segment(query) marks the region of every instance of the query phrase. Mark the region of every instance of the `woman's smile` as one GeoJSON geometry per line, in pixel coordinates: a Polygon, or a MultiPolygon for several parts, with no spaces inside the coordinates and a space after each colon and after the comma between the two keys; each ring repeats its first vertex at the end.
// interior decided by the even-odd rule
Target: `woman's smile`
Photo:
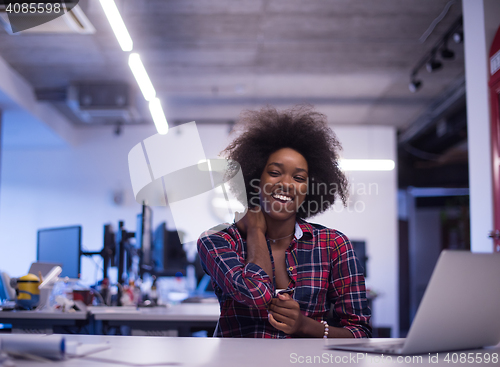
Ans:
{"type": "Polygon", "coordinates": [[[260,194],[261,206],[264,212],[275,219],[287,219],[296,215],[298,209],[305,199],[307,191],[308,179],[308,165],[306,159],[298,152],[290,148],[283,148],[270,155],[263,172],[261,176],[260,189],[260,194]]]}

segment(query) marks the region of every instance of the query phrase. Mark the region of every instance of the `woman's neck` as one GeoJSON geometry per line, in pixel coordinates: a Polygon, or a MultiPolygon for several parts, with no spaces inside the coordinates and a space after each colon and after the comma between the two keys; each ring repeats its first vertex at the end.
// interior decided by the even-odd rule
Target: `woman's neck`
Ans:
{"type": "Polygon", "coordinates": [[[264,213],[266,220],[267,228],[266,235],[268,239],[272,240],[276,240],[276,244],[277,243],[285,242],[290,243],[293,238],[293,232],[294,234],[296,220],[295,216],[291,217],[284,221],[278,221],[270,217],[265,213],[264,213]]]}

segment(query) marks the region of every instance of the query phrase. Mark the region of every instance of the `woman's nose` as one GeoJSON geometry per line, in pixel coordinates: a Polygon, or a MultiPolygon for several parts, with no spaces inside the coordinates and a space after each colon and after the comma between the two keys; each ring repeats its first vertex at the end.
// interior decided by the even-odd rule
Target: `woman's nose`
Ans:
{"type": "Polygon", "coordinates": [[[291,177],[284,177],[282,181],[282,185],[284,190],[287,191],[291,191],[295,190],[295,183],[291,177]]]}

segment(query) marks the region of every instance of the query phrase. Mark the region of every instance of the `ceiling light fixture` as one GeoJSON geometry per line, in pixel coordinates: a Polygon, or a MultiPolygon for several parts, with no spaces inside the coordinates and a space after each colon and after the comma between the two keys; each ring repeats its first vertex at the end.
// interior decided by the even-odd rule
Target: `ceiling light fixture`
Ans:
{"type": "Polygon", "coordinates": [[[455,58],[455,54],[453,51],[446,47],[447,48],[443,48],[440,53],[441,58],[447,60],[452,60],[455,58]]]}
{"type": "Polygon", "coordinates": [[[393,160],[383,159],[341,159],[339,162],[340,168],[345,171],[389,171],[394,170],[395,166],[395,162],[393,160]]]}
{"type": "Polygon", "coordinates": [[[455,56],[455,52],[448,48],[448,39],[445,39],[444,42],[443,46],[440,52],[440,55],[443,60],[453,60],[455,56]]]}
{"type": "Polygon", "coordinates": [[[416,79],[412,79],[409,84],[409,88],[410,92],[414,93],[418,91],[421,87],[422,86],[422,82],[421,81],[416,79]]]}
{"type": "Polygon", "coordinates": [[[436,58],[438,54],[442,60],[451,60],[455,58],[455,52],[448,47],[448,40],[453,39],[456,43],[458,38],[463,38],[463,20],[461,15],[448,29],[445,33],[434,45],[431,50],[426,53],[417,63],[410,73],[410,78],[409,89],[413,94],[422,87],[423,82],[416,78],[419,70],[425,66],[428,72],[431,73],[440,70],[443,66],[443,62],[436,58]]]}
{"type": "Polygon", "coordinates": [[[418,91],[421,87],[422,85],[422,81],[418,79],[417,78],[417,73],[415,70],[415,72],[411,74],[410,79],[409,88],[410,92],[414,93],[418,91]]]}
{"type": "Polygon", "coordinates": [[[463,33],[462,31],[458,31],[454,33],[453,34],[453,38],[454,42],[458,44],[463,42],[463,33]]]}
{"type": "Polygon", "coordinates": [[[156,92],[153,86],[139,55],[140,54],[135,53],[131,53],[129,57],[129,65],[136,80],[146,101],[152,101],[156,96],[156,92]]]}
{"type": "Polygon", "coordinates": [[[133,42],[130,36],[122,18],[114,1],[115,0],[100,0],[101,5],[107,18],[116,37],[123,51],[127,52],[132,51],[133,47],[133,42]]]}
{"type": "Polygon", "coordinates": [[[437,71],[441,69],[443,65],[441,61],[440,61],[435,58],[435,54],[432,54],[430,59],[426,62],[426,70],[430,73],[437,71]]]}
{"type": "MultiPolygon", "coordinates": [[[[149,103],[149,107],[154,123],[159,134],[167,134],[169,127],[159,99],[156,96],[156,92],[138,53],[130,53],[128,63],[134,76],[145,99],[149,103]]],[[[121,17],[114,0],[100,0],[101,5],[114,33],[117,38],[122,50],[128,52],[133,50],[133,42],[121,17]]]]}
{"type": "Polygon", "coordinates": [[[159,134],[164,135],[168,133],[169,128],[168,123],[164,114],[161,104],[160,100],[157,98],[153,98],[149,103],[149,107],[154,123],[159,134]]]}

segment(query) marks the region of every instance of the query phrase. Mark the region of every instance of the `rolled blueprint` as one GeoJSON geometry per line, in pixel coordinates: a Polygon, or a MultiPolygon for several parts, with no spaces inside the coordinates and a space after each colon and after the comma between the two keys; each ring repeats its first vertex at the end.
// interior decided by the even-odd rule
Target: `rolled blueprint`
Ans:
{"type": "Polygon", "coordinates": [[[53,359],[63,359],[65,356],[65,338],[60,335],[22,335],[2,334],[0,337],[0,351],[7,353],[11,353],[19,355],[31,355],[53,359]]]}

